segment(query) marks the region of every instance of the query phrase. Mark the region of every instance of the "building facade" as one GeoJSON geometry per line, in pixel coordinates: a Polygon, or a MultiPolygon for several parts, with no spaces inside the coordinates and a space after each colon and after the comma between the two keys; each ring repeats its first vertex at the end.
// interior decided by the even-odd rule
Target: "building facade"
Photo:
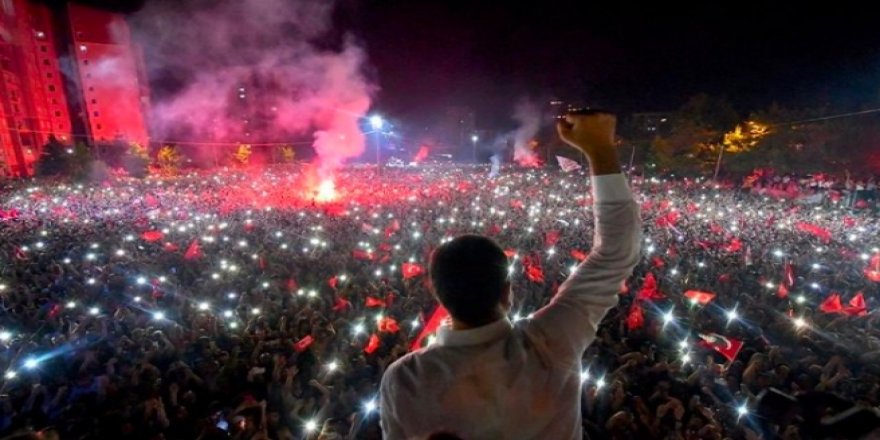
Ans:
{"type": "Polygon", "coordinates": [[[141,55],[132,43],[128,26],[122,15],[71,3],[67,9],[67,19],[70,35],[71,57],[74,61],[74,82],[76,86],[72,98],[77,109],[76,114],[83,119],[86,135],[95,143],[121,142],[125,143],[136,142],[144,146],[149,141],[145,117],[149,96],[141,55]]]}
{"type": "Polygon", "coordinates": [[[58,36],[54,25],[52,12],[47,6],[23,0],[0,0],[0,102],[0,175],[20,177],[32,174],[34,163],[38,157],[41,147],[53,136],[65,143],[71,139],[71,120],[64,85],[64,76],[58,62],[57,46],[58,36]]]}
{"type": "Polygon", "coordinates": [[[63,143],[85,141],[90,144],[117,142],[137,142],[144,145],[149,141],[145,117],[149,95],[141,54],[132,43],[128,27],[122,15],[74,4],[54,9],[43,4],[27,0],[0,0],[0,176],[22,177],[32,174],[41,150],[53,137],[63,143]]]}

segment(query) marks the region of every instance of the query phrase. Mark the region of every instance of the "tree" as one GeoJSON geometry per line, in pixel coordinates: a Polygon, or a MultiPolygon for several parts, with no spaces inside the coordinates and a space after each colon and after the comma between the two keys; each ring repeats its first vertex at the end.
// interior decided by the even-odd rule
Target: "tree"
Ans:
{"type": "Polygon", "coordinates": [[[41,177],[65,175],[69,172],[69,163],[73,150],[59,141],[53,136],[50,136],[49,142],[42,148],[40,156],[35,167],[35,174],[41,177]]]}
{"type": "Polygon", "coordinates": [[[177,147],[172,145],[162,146],[157,154],[157,163],[162,173],[170,176],[177,175],[184,160],[183,156],[179,151],[177,147]]]}
{"type": "Polygon", "coordinates": [[[668,135],[658,136],[652,141],[650,157],[664,170],[685,174],[693,174],[707,171],[714,165],[718,149],[724,140],[724,133],[734,128],[738,120],[736,113],[726,99],[711,97],[705,94],[699,94],[690,99],[673,115],[668,135]]]}
{"type": "Polygon", "coordinates": [[[149,162],[149,154],[147,148],[133,141],[129,146],[125,154],[122,159],[122,166],[130,176],[138,178],[144,178],[147,174],[149,162]]]}
{"type": "Polygon", "coordinates": [[[295,159],[296,156],[295,151],[291,145],[285,145],[280,148],[281,154],[281,158],[283,163],[292,163],[295,159]]]}
{"type": "Polygon", "coordinates": [[[233,155],[233,159],[239,166],[246,167],[252,154],[252,147],[248,144],[240,144],[233,155]]]}

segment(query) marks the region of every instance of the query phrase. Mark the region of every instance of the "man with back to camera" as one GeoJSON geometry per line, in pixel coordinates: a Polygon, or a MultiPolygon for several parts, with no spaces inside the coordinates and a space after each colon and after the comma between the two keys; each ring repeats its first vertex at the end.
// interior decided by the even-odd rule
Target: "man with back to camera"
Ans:
{"type": "Polygon", "coordinates": [[[609,309],[617,304],[618,291],[640,258],[640,213],[622,173],[614,145],[615,117],[607,112],[587,115],[568,115],[556,125],[561,139],[588,156],[591,170],[595,225],[594,244],[589,256],[565,282],[550,303],[535,313],[533,318],[513,324],[507,317],[513,301],[508,271],[509,262],[501,247],[489,238],[473,235],[461,236],[437,248],[432,257],[429,269],[433,293],[450,314],[452,324],[439,327],[436,344],[405,356],[393,363],[384,374],[380,391],[382,429],[387,439],[424,439],[441,432],[463,439],[578,439],[582,437],[580,402],[581,392],[581,357],[595,337],[597,327],[609,309]]]}

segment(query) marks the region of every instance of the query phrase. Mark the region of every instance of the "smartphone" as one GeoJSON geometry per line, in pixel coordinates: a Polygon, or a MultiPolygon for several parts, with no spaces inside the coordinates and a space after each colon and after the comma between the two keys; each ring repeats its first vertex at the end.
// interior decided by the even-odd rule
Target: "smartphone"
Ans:
{"type": "Polygon", "coordinates": [[[217,428],[228,432],[229,428],[229,424],[226,420],[221,418],[215,425],[217,428]]]}

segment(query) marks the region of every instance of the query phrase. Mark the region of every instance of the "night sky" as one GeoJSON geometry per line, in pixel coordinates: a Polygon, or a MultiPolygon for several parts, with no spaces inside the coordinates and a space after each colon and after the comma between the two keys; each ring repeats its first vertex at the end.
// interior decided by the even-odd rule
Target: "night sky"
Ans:
{"type": "MultiPolygon", "coordinates": [[[[482,0],[339,0],[335,17],[338,29],[354,34],[369,51],[371,72],[380,85],[376,106],[391,115],[424,119],[450,105],[467,105],[476,109],[480,127],[507,124],[513,103],[523,95],[543,100],[555,96],[624,111],[657,111],[677,108],[689,96],[701,92],[726,96],[742,113],[775,102],[788,105],[855,107],[876,105],[880,99],[880,27],[873,12],[838,2],[823,2],[813,7],[804,2],[785,4],[774,2],[717,4],[709,1],[683,7],[660,1],[644,5],[623,1],[531,1],[509,2],[482,0]]],[[[134,11],[143,0],[130,2],[105,0],[91,2],[134,11]]]]}

